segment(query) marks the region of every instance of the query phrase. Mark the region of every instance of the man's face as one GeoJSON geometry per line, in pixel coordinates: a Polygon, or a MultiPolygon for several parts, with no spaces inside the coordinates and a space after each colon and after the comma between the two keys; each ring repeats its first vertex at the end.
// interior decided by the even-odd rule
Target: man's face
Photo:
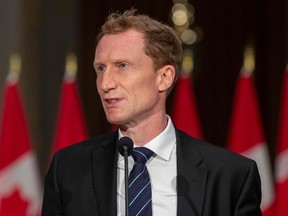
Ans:
{"type": "Polygon", "coordinates": [[[159,99],[160,91],[159,92],[160,74],[154,69],[152,59],[144,53],[144,41],[143,34],[133,30],[129,30],[125,32],[116,34],[104,35],[96,48],[94,65],[97,76],[96,83],[98,92],[101,98],[102,103],[108,122],[115,124],[136,124],[154,115],[164,108],[159,99]]]}

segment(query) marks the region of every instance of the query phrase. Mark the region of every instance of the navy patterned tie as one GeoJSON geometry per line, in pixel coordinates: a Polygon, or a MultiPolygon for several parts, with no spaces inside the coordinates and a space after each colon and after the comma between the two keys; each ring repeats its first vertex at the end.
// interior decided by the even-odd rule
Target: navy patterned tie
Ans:
{"type": "Polygon", "coordinates": [[[128,182],[128,189],[129,193],[128,197],[129,203],[129,216],[152,216],[152,206],[151,185],[149,175],[147,168],[145,164],[154,153],[150,150],[144,147],[138,147],[134,148],[131,154],[135,162],[135,163],[129,177],[128,182]]]}

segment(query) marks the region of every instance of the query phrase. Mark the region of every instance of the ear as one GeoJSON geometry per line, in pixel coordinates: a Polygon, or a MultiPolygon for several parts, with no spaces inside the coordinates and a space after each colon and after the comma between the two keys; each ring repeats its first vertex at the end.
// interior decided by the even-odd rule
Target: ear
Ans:
{"type": "Polygon", "coordinates": [[[159,91],[162,92],[168,90],[169,88],[173,83],[175,76],[175,70],[174,66],[170,65],[166,65],[164,66],[158,70],[157,69],[158,79],[159,91]]]}

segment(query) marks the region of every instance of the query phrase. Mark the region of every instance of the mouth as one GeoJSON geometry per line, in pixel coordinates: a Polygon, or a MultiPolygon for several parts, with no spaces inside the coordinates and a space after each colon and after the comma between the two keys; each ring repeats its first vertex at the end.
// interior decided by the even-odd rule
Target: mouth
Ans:
{"type": "Polygon", "coordinates": [[[105,105],[108,107],[113,107],[113,106],[118,104],[121,100],[120,98],[106,98],[108,99],[104,99],[105,105]]]}

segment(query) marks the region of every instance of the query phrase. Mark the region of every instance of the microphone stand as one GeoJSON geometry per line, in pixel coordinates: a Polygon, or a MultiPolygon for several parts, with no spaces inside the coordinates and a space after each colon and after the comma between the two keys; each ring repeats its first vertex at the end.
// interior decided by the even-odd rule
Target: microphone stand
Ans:
{"type": "Polygon", "coordinates": [[[126,146],[123,146],[124,151],[124,155],[125,171],[125,215],[128,216],[129,216],[129,212],[128,207],[129,207],[128,198],[128,150],[126,146]]]}
{"type": "Polygon", "coordinates": [[[124,157],[125,169],[124,167],[125,173],[125,180],[124,178],[125,184],[125,215],[128,216],[129,214],[129,209],[128,211],[129,206],[128,195],[128,155],[129,157],[133,148],[133,142],[131,138],[127,137],[123,137],[118,140],[118,150],[120,154],[124,157]]]}

